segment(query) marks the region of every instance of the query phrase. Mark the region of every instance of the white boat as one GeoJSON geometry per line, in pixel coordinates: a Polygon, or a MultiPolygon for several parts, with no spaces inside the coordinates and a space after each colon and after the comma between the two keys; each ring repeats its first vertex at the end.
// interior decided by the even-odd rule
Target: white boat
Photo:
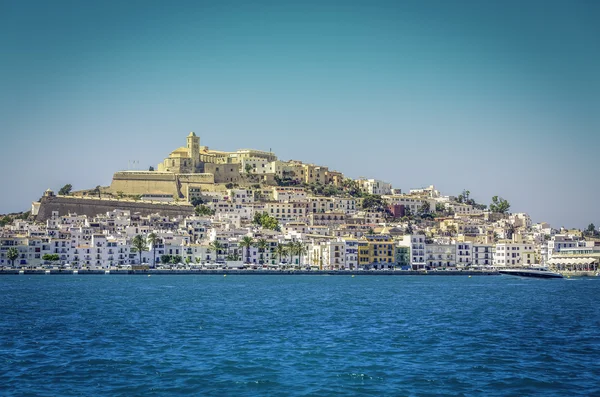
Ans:
{"type": "Polygon", "coordinates": [[[544,267],[539,267],[535,268],[524,268],[504,269],[497,270],[500,274],[517,276],[524,277],[547,278],[563,278],[563,275],[559,273],[553,272],[544,267]]]}

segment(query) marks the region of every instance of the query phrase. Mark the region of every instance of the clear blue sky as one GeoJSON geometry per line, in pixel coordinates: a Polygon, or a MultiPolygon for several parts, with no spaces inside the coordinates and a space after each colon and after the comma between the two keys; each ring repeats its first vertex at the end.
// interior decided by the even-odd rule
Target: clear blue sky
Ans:
{"type": "Polygon", "coordinates": [[[476,200],[487,204],[496,193],[511,201],[513,211],[529,212],[535,222],[547,221],[556,227],[584,227],[591,222],[600,225],[598,161],[600,131],[600,1],[296,1],[54,1],[0,0],[0,121],[2,162],[0,212],[27,210],[48,186],[56,190],[68,182],[78,189],[110,184],[113,172],[128,168],[128,160],[138,160],[142,169],[160,162],[171,150],[184,145],[188,131],[196,131],[203,145],[226,150],[249,147],[274,151],[282,160],[295,159],[326,165],[351,177],[377,177],[405,190],[431,184],[450,195],[469,189],[476,200]]]}

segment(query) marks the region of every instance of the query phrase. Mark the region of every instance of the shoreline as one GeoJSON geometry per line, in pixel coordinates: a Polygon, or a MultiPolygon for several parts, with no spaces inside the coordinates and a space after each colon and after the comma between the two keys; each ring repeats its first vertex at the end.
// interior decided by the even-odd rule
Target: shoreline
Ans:
{"type": "Polygon", "coordinates": [[[473,276],[496,276],[500,274],[495,271],[414,271],[410,270],[394,271],[381,270],[375,271],[352,271],[348,270],[338,271],[301,271],[285,270],[281,271],[269,270],[166,270],[110,270],[108,273],[104,270],[40,270],[32,269],[26,270],[12,269],[10,270],[0,270],[0,275],[107,275],[204,275],[316,275],[353,276],[375,276],[379,275],[386,276],[473,276]]]}

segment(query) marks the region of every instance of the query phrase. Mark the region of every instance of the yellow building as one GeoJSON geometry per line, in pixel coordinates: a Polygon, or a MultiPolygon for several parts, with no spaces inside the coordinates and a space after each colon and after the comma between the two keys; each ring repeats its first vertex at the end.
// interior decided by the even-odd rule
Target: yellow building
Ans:
{"type": "Polygon", "coordinates": [[[395,256],[394,242],[391,236],[386,234],[374,234],[363,236],[359,241],[358,254],[360,266],[368,265],[377,267],[390,266],[394,262],[395,256]],[[366,243],[366,250],[364,243],[366,243]]]}
{"type": "Polygon", "coordinates": [[[344,175],[340,172],[336,171],[327,171],[326,174],[326,178],[325,183],[333,185],[337,187],[341,187],[343,183],[344,179],[344,175]]]}
{"type": "Polygon", "coordinates": [[[371,262],[370,261],[370,255],[369,242],[365,239],[360,239],[362,240],[358,240],[358,247],[357,251],[358,255],[358,267],[360,268],[364,268],[369,266],[371,262]]]}
{"type": "Polygon", "coordinates": [[[242,149],[232,152],[212,150],[207,146],[200,146],[200,139],[194,132],[190,132],[186,139],[186,146],[175,149],[158,165],[156,171],[120,171],[114,174],[111,186],[107,191],[108,193],[130,195],[154,194],[171,195],[177,200],[199,195],[206,191],[214,191],[221,184],[235,184],[254,185],[258,184],[275,185],[279,183],[275,177],[287,182],[295,180],[297,184],[304,183],[339,184],[343,178],[342,173],[331,172],[325,167],[295,161],[281,162],[274,153],[252,149],[242,149]]]}
{"type": "Polygon", "coordinates": [[[170,154],[162,163],[158,164],[157,170],[160,172],[185,173],[193,173],[198,172],[198,167],[200,163],[200,138],[196,136],[194,132],[190,132],[187,138],[187,143],[186,147],[181,147],[171,152],[170,154]]]}
{"type": "Polygon", "coordinates": [[[230,173],[229,182],[234,178],[233,171],[238,175],[244,171],[239,169],[244,160],[257,159],[262,159],[266,162],[273,162],[277,160],[275,153],[251,149],[242,149],[232,152],[212,150],[207,146],[200,146],[200,139],[194,132],[190,132],[187,138],[187,145],[174,150],[169,155],[162,163],[158,164],[158,171],[170,172],[179,174],[208,172],[215,173],[215,180],[220,179],[219,173],[230,173]],[[224,165],[234,165],[235,171],[224,165]],[[205,166],[212,163],[215,166],[209,167],[205,166]]]}
{"type": "Polygon", "coordinates": [[[327,176],[328,169],[327,167],[319,166],[312,164],[303,164],[304,173],[304,182],[308,184],[315,183],[325,184],[327,176]]]}

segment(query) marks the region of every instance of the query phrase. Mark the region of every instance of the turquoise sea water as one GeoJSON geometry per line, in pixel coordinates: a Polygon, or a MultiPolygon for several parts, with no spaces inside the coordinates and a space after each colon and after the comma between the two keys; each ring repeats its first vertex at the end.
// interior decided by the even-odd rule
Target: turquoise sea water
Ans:
{"type": "Polygon", "coordinates": [[[600,395],[600,278],[550,280],[524,279],[507,276],[409,276],[401,277],[377,276],[80,276],[0,276],[0,395],[77,396],[106,395],[114,396],[183,395],[415,395],[516,395],[600,395]]]}

